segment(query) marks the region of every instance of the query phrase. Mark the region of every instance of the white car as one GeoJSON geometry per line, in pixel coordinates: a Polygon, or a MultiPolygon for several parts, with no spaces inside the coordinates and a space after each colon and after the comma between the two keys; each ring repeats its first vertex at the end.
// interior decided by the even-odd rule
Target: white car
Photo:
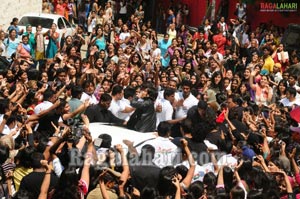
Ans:
{"type": "Polygon", "coordinates": [[[101,134],[109,134],[112,138],[112,146],[116,145],[117,144],[122,144],[124,148],[128,148],[127,147],[123,142],[124,139],[129,140],[134,142],[134,146],[135,146],[143,142],[156,137],[156,134],[153,132],[143,133],[132,130],[127,129],[127,128],[115,126],[109,124],[101,123],[92,123],[89,125],[89,129],[91,133],[92,138],[95,139],[101,134]]]}
{"type": "MultiPolygon", "coordinates": [[[[64,36],[73,35],[74,31],[75,31],[75,27],[70,24],[64,16],[54,14],[36,13],[29,13],[24,15],[19,19],[19,23],[18,25],[20,30],[24,29],[24,33],[26,30],[26,25],[30,24],[32,27],[32,32],[35,33],[36,31],[36,26],[41,25],[43,29],[42,28],[42,33],[46,32],[50,29],[52,24],[55,23],[57,26],[57,32],[60,33],[59,41],[61,39],[62,33],[65,28],[67,30],[64,36]]],[[[46,40],[45,44],[48,44],[48,41],[46,40]]],[[[48,36],[44,38],[48,39],[48,36]]]]}

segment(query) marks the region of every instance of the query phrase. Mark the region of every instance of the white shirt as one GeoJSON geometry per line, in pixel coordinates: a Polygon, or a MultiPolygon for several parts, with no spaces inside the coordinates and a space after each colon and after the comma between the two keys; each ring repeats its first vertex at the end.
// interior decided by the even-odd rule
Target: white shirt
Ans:
{"type": "Polygon", "coordinates": [[[211,30],[211,26],[209,25],[204,27],[205,34],[209,35],[209,30],[211,30]]]}
{"type": "MultiPolygon", "coordinates": [[[[222,61],[223,59],[223,55],[221,53],[217,52],[216,53],[219,61],[222,61]]],[[[215,56],[210,52],[212,51],[209,51],[204,54],[207,58],[208,58],[212,56],[215,56]]]]}
{"type": "Polygon", "coordinates": [[[110,20],[113,15],[112,14],[112,8],[107,8],[105,11],[105,15],[106,21],[110,20]]]}
{"type": "Polygon", "coordinates": [[[88,26],[88,32],[92,32],[94,30],[92,29],[96,27],[96,18],[93,18],[92,20],[91,18],[91,22],[88,26]]]}
{"type": "Polygon", "coordinates": [[[178,119],[183,118],[187,116],[188,109],[189,109],[193,106],[197,105],[198,103],[198,99],[191,94],[185,99],[183,98],[182,93],[183,92],[179,93],[180,99],[178,100],[184,99],[183,104],[183,106],[177,107],[176,112],[176,119],[178,119]]]}
{"type": "Polygon", "coordinates": [[[7,135],[11,133],[10,132],[13,130],[11,129],[5,124],[2,132],[3,135],[7,135]]]}
{"type": "MultiPolygon", "coordinates": [[[[128,32],[123,32],[119,35],[119,39],[122,41],[126,41],[124,40],[128,37],[130,37],[130,33],[128,32]]],[[[119,46],[122,47],[123,49],[126,48],[127,44],[125,43],[123,43],[119,46]]]]}
{"type": "Polygon", "coordinates": [[[120,2],[120,9],[119,13],[122,14],[127,14],[127,10],[126,3],[120,2]]]}
{"type": "Polygon", "coordinates": [[[238,162],[236,158],[231,155],[233,154],[225,154],[227,155],[223,155],[218,161],[217,164],[220,166],[227,166],[231,168],[232,169],[233,169],[237,166],[238,162]]]}
{"type": "Polygon", "coordinates": [[[161,56],[161,50],[158,48],[156,48],[152,53],[152,57],[155,61],[156,58],[160,58],[161,56]]]}
{"type": "MultiPolygon", "coordinates": [[[[160,90],[158,93],[157,99],[155,100],[160,100],[164,99],[164,90],[160,90]]],[[[173,97],[175,97],[175,101],[177,101],[181,98],[180,97],[178,92],[175,92],[175,96],[173,97]]]]}
{"type": "Polygon", "coordinates": [[[111,102],[110,106],[108,110],[110,110],[113,114],[114,115],[119,118],[127,121],[129,120],[130,116],[133,113],[124,113],[121,111],[124,111],[126,107],[128,107],[131,105],[126,105],[128,104],[124,101],[127,99],[118,100],[114,100],[114,98],[111,102]]]}
{"type": "Polygon", "coordinates": [[[277,83],[279,83],[281,79],[282,80],[283,79],[281,74],[282,73],[278,72],[276,73],[275,73],[274,77],[274,81],[277,83]]]}
{"type": "Polygon", "coordinates": [[[243,33],[242,36],[242,40],[241,44],[243,45],[251,43],[249,41],[249,37],[247,33],[243,33]]]}
{"type": "Polygon", "coordinates": [[[39,104],[34,108],[34,112],[35,114],[39,114],[41,112],[50,108],[53,104],[52,102],[47,101],[43,101],[43,102],[39,104]]]}
{"type": "Polygon", "coordinates": [[[156,128],[158,126],[160,122],[165,121],[172,120],[173,111],[174,111],[172,106],[170,102],[171,101],[169,101],[165,99],[159,99],[161,100],[156,100],[155,105],[153,106],[157,107],[155,106],[160,105],[162,106],[162,110],[161,112],[157,112],[156,115],[157,120],[156,124],[156,128]]]}
{"type": "Polygon", "coordinates": [[[6,47],[2,41],[0,44],[0,48],[2,48],[3,52],[2,50],[2,55],[6,55],[6,47]]]}
{"type": "Polygon", "coordinates": [[[289,107],[295,105],[300,106],[300,100],[296,98],[295,99],[295,100],[291,102],[288,98],[284,98],[281,100],[280,101],[284,106],[288,106],[289,107]]]}
{"type": "Polygon", "coordinates": [[[154,147],[155,149],[155,153],[153,161],[154,164],[161,168],[172,165],[176,164],[177,160],[181,156],[180,149],[167,138],[161,137],[160,137],[155,138],[155,139],[147,141],[140,146],[136,148],[139,154],[141,154],[141,150],[144,145],[148,144],[154,147]]]}
{"type": "MultiPolygon", "coordinates": [[[[192,180],[192,182],[199,181],[203,181],[204,175],[209,172],[213,172],[214,174],[214,167],[213,163],[209,162],[211,163],[204,164],[201,166],[197,164],[196,165],[194,173],[192,180]]],[[[182,165],[189,169],[190,167],[190,166],[187,160],[186,160],[181,163],[175,166],[176,167],[182,165]]]]}
{"type": "Polygon", "coordinates": [[[95,94],[89,95],[84,92],[83,91],[80,101],[85,102],[86,99],[89,99],[89,103],[92,104],[98,104],[99,101],[98,101],[94,95],[95,94]]]}
{"type": "Polygon", "coordinates": [[[169,39],[171,39],[171,40],[175,38],[176,38],[177,33],[175,29],[173,30],[169,29],[167,33],[169,34],[169,39]]]}

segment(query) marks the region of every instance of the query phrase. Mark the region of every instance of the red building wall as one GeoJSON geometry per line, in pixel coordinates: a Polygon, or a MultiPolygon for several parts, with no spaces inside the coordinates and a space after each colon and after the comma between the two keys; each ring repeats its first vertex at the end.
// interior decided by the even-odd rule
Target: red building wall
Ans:
{"type": "MultiPolygon", "coordinates": [[[[298,12],[281,13],[283,12],[260,12],[260,3],[264,2],[265,4],[266,0],[256,0],[256,4],[247,4],[247,15],[248,20],[253,28],[259,25],[261,22],[266,23],[271,23],[282,27],[286,27],[290,23],[296,23],[300,24],[300,3],[298,3],[298,12]]],[[[189,23],[192,26],[199,26],[201,23],[206,13],[207,5],[207,0],[182,0],[182,2],[188,4],[190,10],[189,23]]],[[[229,18],[237,18],[234,14],[237,1],[239,0],[229,0],[229,18]]],[[[216,12],[219,7],[221,0],[216,0],[216,12]]]]}
{"type": "Polygon", "coordinates": [[[207,3],[207,1],[205,0],[182,0],[182,2],[188,4],[190,12],[189,17],[189,24],[192,26],[198,27],[201,23],[206,13],[207,3]]]}
{"type": "MultiPolygon", "coordinates": [[[[267,1],[263,0],[257,0],[255,4],[247,4],[247,19],[251,24],[252,28],[258,27],[257,26],[261,23],[265,23],[272,24],[282,27],[286,27],[289,23],[296,23],[300,24],[300,11],[299,6],[300,8],[300,3],[298,3],[298,11],[296,12],[284,12],[286,13],[278,12],[264,12],[260,11],[260,3],[264,3],[267,1]]],[[[236,18],[236,16],[234,16],[235,6],[238,1],[239,0],[230,0],[229,13],[229,18],[236,18]]]]}

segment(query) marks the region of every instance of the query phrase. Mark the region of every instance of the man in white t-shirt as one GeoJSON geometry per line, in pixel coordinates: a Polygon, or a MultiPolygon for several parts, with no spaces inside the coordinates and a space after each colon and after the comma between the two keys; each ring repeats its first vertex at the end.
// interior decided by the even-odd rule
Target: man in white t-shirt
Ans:
{"type": "Polygon", "coordinates": [[[179,122],[183,119],[182,118],[178,119],[173,119],[173,112],[174,114],[173,104],[175,100],[175,90],[170,88],[166,88],[163,93],[163,99],[157,99],[155,103],[157,120],[156,125],[157,126],[158,126],[160,122],[166,121],[171,124],[174,124],[179,122]]]}
{"type": "Polygon", "coordinates": [[[197,105],[198,103],[198,99],[194,96],[191,93],[191,82],[187,80],[183,80],[185,81],[182,81],[182,91],[183,92],[179,93],[179,100],[177,101],[176,108],[176,114],[175,118],[177,119],[181,119],[186,117],[187,115],[187,111],[193,106],[197,105]]]}
{"type": "Polygon", "coordinates": [[[289,107],[295,105],[300,106],[300,99],[298,98],[296,98],[297,91],[296,90],[294,87],[287,87],[286,90],[286,97],[280,101],[284,106],[288,106],[289,107]]]}
{"type": "Polygon", "coordinates": [[[122,87],[118,85],[117,85],[113,87],[112,92],[112,100],[109,109],[112,113],[114,115],[117,117],[126,121],[128,121],[131,115],[135,109],[126,103],[125,100],[122,100],[124,96],[124,92],[122,87]]]}
{"type": "Polygon", "coordinates": [[[142,147],[147,144],[151,145],[155,148],[155,152],[153,160],[153,163],[159,167],[162,168],[166,166],[174,165],[174,164],[178,163],[177,160],[180,155],[181,155],[180,150],[176,145],[171,142],[169,138],[171,125],[167,122],[166,121],[160,123],[157,128],[158,132],[158,137],[154,139],[144,142],[143,144],[136,148],[138,153],[140,154],[141,152],[142,147]]]}
{"type": "Polygon", "coordinates": [[[48,90],[46,90],[43,95],[43,99],[44,101],[36,106],[34,109],[34,114],[36,114],[36,115],[43,111],[48,109],[52,106],[54,101],[56,100],[56,95],[52,92],[54,91],[48,90]]]}
{"type": "Polygon", "coordinates": [[[89,80],[87,80],[83,83],[83,87],[84,91],[81,96],[80,101],[84,102],[88,99],[89,99],[89,103],[92,104],[98,104],[99,101],[97,99],[94,94],[95,88],[95,86],[93,82],[89,80]]]}
{"type": "Polygon", "coordinates": [[[165,89],[163,94],[165,98],[156,100],[155,105],[157,111],[156,113],[157,119],[156,126],[158,126],[160,122],[164,121],[168,121],[172,120],[172,116],[174,111],[173,108],[172,103],[174,102],[175,96],[175,90],[167,89],[165,89]]]}

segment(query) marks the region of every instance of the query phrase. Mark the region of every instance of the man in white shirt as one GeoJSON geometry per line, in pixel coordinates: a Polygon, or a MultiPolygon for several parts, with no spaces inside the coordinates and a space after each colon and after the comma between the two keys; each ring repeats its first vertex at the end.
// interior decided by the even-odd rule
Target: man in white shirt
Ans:
{"type": "Polygon", "coordinates": [[[172,120],[172,116],[174,111],[173,108],[172,103],[174,102],[175,96],[175,90],[169,89],[168,88],[164,90],[163,95],[164,97],[165,98],[156,100],[155,105],[157,111],[156,113],[157,119],[156,126],[158,126],[160,122],[164,121],[168,121],[172,120]]]}
{"type": "Polygon", "coordinates": [[[153,161],[154,164],[161,168],[179,163],[180,162],[176,160],[181,156],[180,150],[176,145],[171,142],[169,138],[171,125],[167,122],[166,121],[160,123],[157,128],[158,132],[158,137],[152,140],[147,141],[138,147],[137,146],[137,151],[140,155],[142,147],[147,144],[151,145],[155,148],[155,152],[154,156],[153,161]]]}
{"type": "Polygon", "coordinates": [[[86,80],[83,84],[82,86],[84,90],[80,99],[80,101],[85,102],[87,98],[88,100],[89,98],[89,103],[92,104],[98,104],[99,101],[97,99],[94,94],[95,88],[94,83],[92,81],[88,80],[86,80]]]}
{"type": "Polygon", "coordinates": [[[205,54],[206,57],[208,58],[212,56],[213,56],[215,60],[216,58],[218,62],[221,62],[223,59],[223,55],[217,51],[218,49],[218,47],[216,43],[213,43],[212,46],[211,51],[210,51],[206,53],[205,54]]]}
{"type": "MultiPolygon", "coordinates": [[[[295,74],[289,74],[288,82],[289,86],[289,87],[293,87],[297,90],[296,91],[300,93],[300,88],[297,84],[297,82],[298,76],[295,74]]],[[[297,97],[298,99],[298,96],[297,97]]]]}
{"type": "Polygon", "coordinates": [[[287,87],[286,90],[286,97],[280,101],[284,106],[288,106],[289,107],[295,105],[300,106],[300,99],[298,98],[296,98],[297,91],[296,90],[294,87],[287,87]]]}
{"type": "Polygon", "coordinates": [[[177,91],[177,83],[176,81],[172,79],[168,81],[166,77],[162,77],[160,80],[160,85],[161,89],[158,93],[157,100],[161,100],[164,99],[164,89],[170,88],[168,89],[174,89],[175,91],[175,101],[178,101],[179,99],[179,93],[177,91]]]}
{"type": "Polygon", "coordinates": [[[183,80],[185,81],[182,81],[182,91],[183,92],[179,93],[179,101],[177,101],[176,108],[176,114],[175,118],[178,119],[186,118],[188,109],[189,109],[193,106],[194,106],[198,104],[198,99],[194,96],[191,93],[191,82],[187,80],[183,80]]]}
{"type": "Polygon", "coordinates": [[[56,95],[52,92],[54,91],[48,90],[46,90],[43,95],[43,99],[44,101],[36,106],[34,109],[34,114],[36,114],[36,115],[43,111],[48,109],[52,106],[54,101],[56,100],[56,95]]]}
{"type": "Polygon", "coordinates": [[[156,125],[158,126],[160,122],[166,121],[171,124],[174,124],[179,122],[183,119],[173,119],[173,112],[174,114],[173,104],[175,100],[175,90],[170,88],[166,88],[163,93],[164,98],[162,99],[157,99],[155,103],[157,120],[156,125]]]}
{"type": "Polygon", "coordinates": [[[130,116],[135,109],[129,105],[124,102],[126,101],[122,100],[124,96],[124,92],[122,87],[118,85],[117,85],[113,87],[112,92],[112,100],[109,109],[115,116],[126,121],[128,121],[130,117],[130,116]]]}

